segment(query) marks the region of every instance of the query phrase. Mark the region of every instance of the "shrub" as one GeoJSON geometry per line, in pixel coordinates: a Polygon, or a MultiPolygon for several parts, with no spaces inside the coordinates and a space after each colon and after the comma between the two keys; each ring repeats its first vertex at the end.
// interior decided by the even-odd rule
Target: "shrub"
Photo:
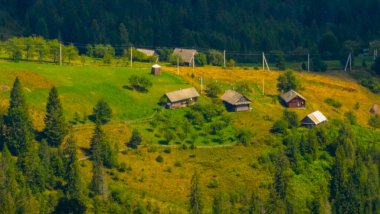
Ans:
{"type": "Polygon", "coordinates": [[[129,79],[130,86],[134,89],[141,92],[146,92],[152,85],[152,83],[149,78],[144,76],[132,75],[129,79]]]}
{"type": "Polygon", "coordinates": [[[270,131],[273,133],[284,134],[287,132],[288,126],[289,126],[287,121],[285,120],[279,120],[275,122],[270,131]]]}
{"type": "Polygon", "coordinates": [[[346,119],[351,125],[355,125],[357,124],[357,120],[355,114],[351,111],[347,112],[344,114],[344,115],[346,119]]]}
{"type": "Polygon", "coordinates": [[[160,155],[156,157],[156,161],[160,163],[162,163],[164,160],[164,158],[160,155]]]}
{"type": "Polygon", "coordinates": [[[112,115],[112,110],[106,101],[102,100],[99,100],[93,110],[92,120],[93,118],[93,120],[101,123],[104,124],[108,123],[111,119],[112,115]]]}
{"type": "Polygon", "coordinates": [[[252,135],[252,132],[250,130],[246,129],[241,129],[239,130],[238,130],[236,138],[238,142],[239,143],[246,146],[249,145],[252,135]]]}
{"type": "Polygon", "coordinates": [[[238,83],[237,83],[236,87],[236,91],[244,95],[248,95],[248,94],[252,93],[252,89],[249,86],[247,82],[240,82],[238,83]]]}
{"type": "Polygon", "coordinates": [[[163,152],[167,154],[170,154],[171,153],[171,149],[169,148],[165,148],[163,152]]]}
{"type": "Polygon", "coordinates": [[[326,98],[324,102],[329,105],[333,107],[338,109],[339,108],[342,106],[341,102],[340,102],[336,100],[331,98],[326,98]]]}
{"type": "Polygon", "coordinates": [[[300,83],[293,71],[289,70],[279,76],[278,81],[277,87],[279,92],[286,92],[292,89],[295,90],[300,89],[300,83]]]}
{"type": "Polygon", "coordinates": [[[207,96],[211,97],[212,98],[217,98],[220,93],[221,95],[222,90],[218,83],[214,82],[211,83],[206,86],[206,92],[207,96]]]}
{"type": "Polygon", "coordinates": [[[197,66],[202,66],[207,65],[207,58],[206,54],[205,54],[201,52],[197,54],[195,58],[195,62],[197,66]]]}
{"type": "Polygon", "coordinates": [[[222,66],[224,61],[223,53],[220,52],[216,50],[210,50],[208,53],[208,57],[207,61],[208,61],[210,65],[218,66],[222,66]]]}
{"type": "Polygon", "coordinates": [[[136,149],[137,149],[138,146],[141,145],[142,141],[142,139],[141,135],[138,130],[135,129],[132,131],[132,135],[127,145],[131,148],[136,149]]]}
{"type": "Polygon", "coordinates": [[[290,112],[292,111],[285,110],[283,113],[283,118],[288,124],[288,128],[295,128],[299,126],[300,126],[300,122],[298,118],[298,115],[294,112],[290,112]]]}
{"type": "Polygon", "coordinates": [[[209,188],[218,188],[219,184],[217,180],[213,178],[214,179],[211,179],[207,186],[209,188]]]}
{"type": "Polygon", "coordinates": [[[370,118],[368,123],[371,127],[376,128],[380,128],[380,117],[379,115],[375,115],[370,118]]]}
{"type": "Polygon", "coordinates": [[[121,172],[125,172],[127,168],[127,167],[126,163],[122,162],[119,166],[118,171],[121,172]]]}
{"type": "Polygon", "coordinates": [[[226,66],[230,68],[231,68],[235,67],[236,63],[235,60],[231,59],[227,62],[227,65],[226,66]]]}

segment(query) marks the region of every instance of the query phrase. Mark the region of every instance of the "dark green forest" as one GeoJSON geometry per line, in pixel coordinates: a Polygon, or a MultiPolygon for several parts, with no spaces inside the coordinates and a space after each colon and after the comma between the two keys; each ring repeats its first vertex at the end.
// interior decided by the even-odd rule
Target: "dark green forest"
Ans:
{"type": "Polygon", "coordinates": [[[302,47],[310,49],[317,46],[324,36],[329,35],[331,39],[338,41],[338,46],[332,46],[330,51],[334,52],[339,50],[347,40],[356,41],[363,47],[368,47],[369,42],[376,39],[380,36],[380,23],[374,20],[380,20],[380,2],[376,0],[313,0],[309,1],[297,0],[221,0],[217,1],[201,0],[183,0],[179,1],[169,0],[115,0],[111,1],[99,0],[0,0],[0,38],[3,40],[13,36],[23,36],[38,35],[48,38],[58,38],[64,42],[71,42],[84,45],[90,43],[94,44],[105,43],[115,45],[132,45],[150,47],[175,46],[223,49],[240,51],[255,50],[278,50],[289,51],[302,47]]]}

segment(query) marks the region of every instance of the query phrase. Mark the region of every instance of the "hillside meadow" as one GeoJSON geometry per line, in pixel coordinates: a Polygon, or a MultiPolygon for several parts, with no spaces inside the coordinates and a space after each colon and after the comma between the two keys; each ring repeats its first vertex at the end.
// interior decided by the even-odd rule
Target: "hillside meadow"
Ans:
{"type": "MultiPolygon", "coordinates": [[[[262,136],[267,134],[274,121],[280,118],[285,107],[281,105],[278,97],[280,93],[277,90],[277,79],[281,72],[277,71],[265,71],[250,69],[232,68],[234,69],[224,69],[212,67],[202,67],[194,68],[181,67],[179,75],[194,85],[200,90],[200,77],[203,77],[204,87],[205,90],[207,84],[214,81],[221,83],[224,90],[233,89],[236,84],[240,82],[247,82],[254,91],[249,96],[253,102],[251,112],[237,113],[233,113],[237,126],[248,127],[252,128],[257,135],[262,136]],[[264,86],[264,94],[263,93],[263,84],[264,86]]],[[[368,89],[363,87],[348,75],[342,71],[320,73],[296,72],[302,86],[302,90],[298,91],[307,99],[306,109],[293,109],[301,119],[313,111],[320,110],[329,119],[344,119],[344,112],[353,111],[361,125],[368,126],[368,121],[371,115],[369,111],[373,104],[380,101],[380,96],[372,93],[368,89]],[[325,103],[327,98],[331,98],[341,103],[341,108],[335,108],[325,103]]],[[[166,70],[174,74],[178,74],[176,68],[171,67],[167,67],[166,70]]]]}
{"type": "MultiPolygon", "coordinates": [[[[279,143],[268,134],[274,121],[280,118],[284,109],[278,101],[276,85],[280,72],[237,69],[222,69],[213,67],[191,68],[181,67],[179,77],[176,68],[166,66],[161,77],[150,76],[150,68],[134,69],[123,67],[69,66],[61,66],[31,63],[12,63],[0,61],[0,82],[1,86],[0,99],[2,113],[6,111],[9,98],[9,89],[15,77],[19,76],[25,88],[25,92],[35,126],[42,130],[44,113],[48,91],[53,85],[57,86],[63,103],[67,119],[71,120],[75,112],[87,117],[98,99],[103,98],[109,103],[115,113],[111,122],[103,127],[109,141],[117,145],[120,152],[118,156],[119,163],[126,166],[125,170],[107,169],[107,182],[111,188],[121,189],[132,198],[139,199],[161,209],[165,213],[187,213],[191,177],[196,170],[201,174],[200,183],[206,209],[206,213],[210,213],[213,196],[223,192],[225,200],[236,200],[230,209],[236,211],[253,192],[257,192],[264,198],[268,198],[270,187],[273,181],[273,166],[266,165],[264,160],[268,160],[271,153],[279,143]],[[227,113],[232,119],[234,128],[249,128],[254,134],[252,147],[229,144],[219,148],[213,144],[200,146],[195,149],[181,149],[173,145],[163,146],[152,141],[148,123],[154,116],[158,100],[164,93],[193,85],[200,90],[199,79],[202,75],[206,84],[216,80],[225,89],[232,89],[237,82],[246,81],[254,91],[249,96],[253,101],[251,112],[235,113],[227,113]],[[153,86],[148,93],[141,93],[124,89],[129,77],[134,74],[147,76],[153,81],[153,86]],[[143,133],[143,146],[137,150],[126,149],[126,144],[134,127],[143,133]],[[158,156],[162,156],[162,161],[157,161],[158,156]],[[264,79],[265,94],[262,93],[264,79]]],[[[330,119],[343,119],[346,111],[354,111],[360,124],[366,126],[370,116],[369,109],[380,97],[365,89],[343,72],[322,74],[316,73],[296,73],[304,88],[301,92],[307,99],[307,109],[294,110],[301,118],[313,111],[320,110],[330,119]],[[323,101],[329,97],[341,102],[342,107],[338,109],[331,107],[323,101]],[[356,108],[358,102],[360,107],[356,108]]],[[[72,127],[72,132],[78,144],[78,151],[83,179],[86,184],[90,183],[92,163],[87,158],[94,126],[91,121],[72,127]]],[[[306,182],[306,178],[299,174],[291,184],[297,190],[296,194],[300,203],[306,203],[310,196],[318,187],[306,182]]],[[[167,110],[179,115],[183,114],[183,110],[167,110]]],[[[201,102],[208,102],[208,98],[202,97],[201,102]]]]}

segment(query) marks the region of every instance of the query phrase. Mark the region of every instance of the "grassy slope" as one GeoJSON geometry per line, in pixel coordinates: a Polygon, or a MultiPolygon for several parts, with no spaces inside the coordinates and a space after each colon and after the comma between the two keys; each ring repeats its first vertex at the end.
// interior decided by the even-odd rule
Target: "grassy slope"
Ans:
{"type": "MultiPolygon", "coordinates": [[[[148,152],[146,147],[138,151],[130,151],[126,154],[119,154],[119,160],[130,166],[132,170],[121,173],[114,170],[106,170],[114,175],[108,177],[110,184],[119,186],[139,197],[143,197],[145,201],[150,201],[164,209],[168,208],[177,213],[185,212],[190,180],[193,172],[196,168],[201,174],[201,183],[207,208],[211,205],[212,195],[221,191],[229,193],[237,189],[242,194],[249,195],[260,187],[267,187],[271,180],[270,170],[257,164],[258,157],[267,154],[272,149],[260,140],[266,135],[274,120],[281,116],[283,108],[276,100],[276,79],[280,73],[248,70],[227,70],[206,67],[193,70],[188,68],[181,68],[181,75],[189,82],[199,88],[197,79],[201,74],[208,82],[215,80],[223,83],[223,88],[228,88],[237,81],[246,80],[255,89],[251,97],[254,101],[252,112],[238,113],[231,113],[236,125],[251,128],[256,134],[256,146],[248,147],[237,146],[228,148],[198,149],[193,151],[172,149],[171,154],[163,153],[164,148],[150,149],[156,151],[148,152]],[[219,182],[219,187],[214,189],[206,188],[212,178],[219,182]],[[266,96],[260,95],[262,79],[265,79],[265,86],[266,96]],[[154,160],[159,154],[164,157],[164,163],[159,163],[154,160]],[[175,166],[176,162],[180,163],[180,167],[175,166]],[[190,78],[192,72],[196,77],[190,78]]],[[[128,77],[132,74],[139,74],[148,75],[149,69],[136,69],[108,67],[76,67],[45,65],[30,63],[15,63],[0,62],[0,84],[10,86],[16,76],[20,76],[26,88],[26,92],[36,124],[41,126],[46,99],[49,88],[53,85],[58,86],[67,115],[71,118],[75,111],[89,114],[97,99],[101,97],[106,99],[115,111],[115,121],[104,127],[110,139],[118,143],[120,148],[124,148],[123,143],[129,138],[131,127],[145,127],[144,125],[128,124],[116,121],[134,119],[147,116],[152,114],[158,98],[167,91],[186,86],[184,81],[170,73],[164,73],[162,77],[151,77],[154,85],[149,94],[142,94],[126,90],[121,87],[128,82],[128,77]]],[[[356,113],[361,124],[365,125],[369,117],[368,109],[380,97],[371,93],[348,77],[340,73],[334,74],[314,74],[300,73],[299,76],[305,84],[302,93],[308,99],[307,110],[295,110],[300,116],[304,116],[310,112],[318,109],[324,112],[329,119],[342,118],[345,111],[352,110],[357,101],[361,102],[361,107],[356,113]],[[342,102],[343,106],[340,112],[322,102],[329,97],[333,97],[342,102]]],[[[93,126],[86,124],[75,128],[74,132],[80,147],[80,157],[84,157],[83,151],[88,148],[93,126]]],[[[90,182],[91,172],[91,161],[83,161],[82,168],[86,182],[90,182]]],[[[4,111],[8,103],[9,92],[2,91],[0,95],[1,106],[4,111]]],[[[260,193],[265,195],[268,193],[266,188],[260,188],[260,193]]],[[[170,72],[176,73],[175,68],[164,68],[170,72]]],[[[311,189],[304,189],[302,193],[306,196],[311,189]]]]}
{"type": "MultiPolygon", "coordinates": [[[[114,112],[114,120],[131,120],[148,116],[154,113],[153,109],[161,96],[165,93],[186,86],[185,82],[181,79],[173,75],[166,73],[156,78],[149,75],[150,69],[133,69],[122,67],[98,67],[92,66],[80,67],[60,66],[31,63],[16,63],[0,62],[0,86],[11,86],[16,76],[19,76],[26,89],[25,92],[34,116],[36,126],[41,127],[43,120],[43,112],[45,108],[48,91],[53,85],[57,86],[68,118],[72,118],[74,113],[77,112],[82,116],[91,114],[93,107],[99,98],[103,98],[111,105],[114,112]],[[125,89],[122,87],[128,84],[128,78],[134,74],[140,74],[145,75],[152,80],[153,86],[148,93],[141,93],[125,89]]],[[[9,91],[0,91],[1,107],[4,110],[8,104],[9,91]]]]}

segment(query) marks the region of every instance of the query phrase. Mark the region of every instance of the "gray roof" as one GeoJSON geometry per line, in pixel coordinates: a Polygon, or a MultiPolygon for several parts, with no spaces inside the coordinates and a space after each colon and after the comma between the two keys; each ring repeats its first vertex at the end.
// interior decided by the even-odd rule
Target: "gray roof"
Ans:
{"type": "Polygon", "coordinates": [[[233,105],[244,104],[250,104],[251,102],[248,98],[241,94],[235,91],[231,90],[227,90],[222,96],[221,99],[226,102],[233,105]]]}
{"type": "Polygon", "coordinates": [[[306,98],[305,98],[300,94],[293,90],[291,90],[286,93],[281,95],[281,98],[287,103],[294,99],[294,98],[299,97],[304,100],[306,100],[306,98]]]}
{"type": "Polygon", "coordinates": [[[192,63],[193,59],[193,55],[194,56],[198,54],[197,50],[191,49],[187,49],[175,48],[173,54],[173,55],[177,55],[181,57],[184,62],[188,63],[192,63]]]}
{"type": "Polygon", "coordinates": [[[155,55],[155,51],[154,50],[144,49],[139,49],[138,47],[137,51],[141,52],[148,56],[154,56],[155,55]]]}
{"type": "Polygon", "coordinates": [[[307,116],[302,120],[302,124],[309,124],[311,122],[316,125],[317,125],[324,122],[328,121],[326,117],[319,111],[316,111],[312,113],[307,116]]]}
{"type": "Polygon", "coordinates": [[[188,88],[186,89],[182,89],[177,91],[171,92],[165,94],[166,96],[170,101],[171,102],[176,102],[184,100],[187,100],[192,98],[199,97],[199,94],[195,88],[188,88]]]}

